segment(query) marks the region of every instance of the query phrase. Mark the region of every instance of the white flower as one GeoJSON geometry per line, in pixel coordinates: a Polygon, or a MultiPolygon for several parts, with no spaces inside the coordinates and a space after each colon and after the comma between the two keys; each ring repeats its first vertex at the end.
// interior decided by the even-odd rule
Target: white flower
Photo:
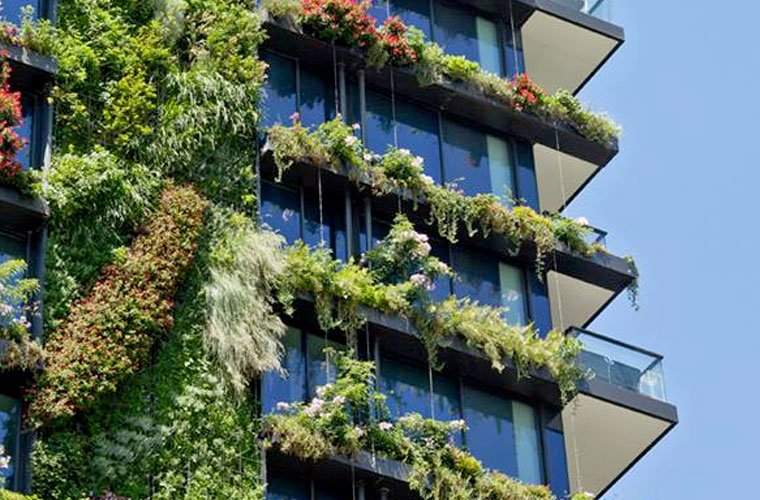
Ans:
{"type": "Polygon", "coordinates": [[[316,392],[317,397],[322,398],[324,398],[327,390],[330,388],[332,384],[328,384],[317,387],[316,392]]]}
{"type": "Polygon", "coordinates": [[[10,456],[5,455],[5,451],[4,447],[0,444],[0,471],[7,469],[10,467],[11,460],[10,456]]]}
{"type": "Polygon", "coordinates": [[[284,402],[278,402],[276,405],[276,409],[279,411],[285,411],[289,410],[291,406],[290,403],[284,402]]]}
{"type": "Polygon", "coordinates": [[[333,399],[333,402],[338,405],[343,405],[345,402],[346,401],[344,396],[339,396],[341,395],[337,396],[333,399]]]}
{"type": "Polygon", "coordinates": [[[590,224],[587,218],[585,217],[579,217],[575,219],[575,222],[583,226],[589,226],[590,224]]]}
{"type": "Polygon", "coordinates": [[[373,161],[374,158],[372,154],[368,153],[365,152],[363,156],[364,161],[369,162],[373,161]]]}
{"type": "Polygon", "coordinates": [[[422,157],[416,155],[412,161],[412,165],[417,168],[422,168],[423,166],[424,161],[422,157]]]}
{"type": "Polygon", "coordinates": [[[358,439],[364,436],[365,434],[365,430],[359,427],[354,427],[354,432],[358,439]]]}
{"type": "Polygon", "coordinates": [[[352,125],[352,129],[357,131],[360,130],[361,127],[359,123],[355,123],[352,125]]]}
{"type": "Polygon", "coordinates": [[[449,422],[449,425],[450,429],[455,430],[462,430],[466,429],[466,423],[464,420],[460,419],[458,420],[454,420],[449,422]]]}
{"type": "Polygon", "coordinates": [[[319,398],[314,398],[308,406],[304,409],[304,413],[310,417],[314,417],[318,415],[322,409],[324,405],[325,401],[319,398]]]}
{"type": "Polygon", "coordinates": [[[398,152],[404,155],[406,155],[410,156],[411,154],[410,150],[403,148],[401,149],[399,149],[398,152]]]}
{"type": "Polygon", "coordinates": [[[351,147],[355,145],[358,141],[358,138],[355,136],[347,136],[344,141],[347,146],[351,147]]]}
{"type": "Polygon", "coordinates": [[[424,288],[427,290],[431,290],[433,286],[432,282],[431,282],[430,278],[425,275],[420,273],[416,273],[410,277],[410,282],[416,286],[424,288]]]}
{"type": "Polygon", "coordinates": [[[378,425],[379,429],[382,431],[387,431],[393,428],[393,424],[389,422],[380,422],[378,425]]]}
{"type": "Polygon", "coordinates": [[[435,182],[433,178],[426,174],[422,174],[421,177],[422,182],[429,185],[435,184],[435,182]]]}

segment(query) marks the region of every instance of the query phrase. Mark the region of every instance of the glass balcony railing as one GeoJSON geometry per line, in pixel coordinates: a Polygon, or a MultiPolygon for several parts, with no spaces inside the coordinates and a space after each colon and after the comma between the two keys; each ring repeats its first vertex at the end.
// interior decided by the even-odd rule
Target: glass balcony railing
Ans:
{"type": "Polygon", "coordinates": [[[601,229],[592,226],[588,226],[590,230],[586,235],[585,239],[588,244],[593,245],[600,245],[605,248],[607,247],[607,241],[606,241],[608,233],[601,229]]]}
{"type": "Polygon", "coordinates": [[[556,2],[566,7],[583,12],[584,13],[596,17],[605,21],[612,21],[612,4],[615,3],[611,0],[553,0],[556,2]]]}
{"type": "Polygon", "coordinates": [[[596,378],[625,389],[663,401],[667,401],[665,390],[664,375],[662,365],[662,356],[644,350],[586,330],[575,329],[570,333],[577,337],[583,344],[583,349],[579,357],[581,366],[591,371],[596,378]]]}

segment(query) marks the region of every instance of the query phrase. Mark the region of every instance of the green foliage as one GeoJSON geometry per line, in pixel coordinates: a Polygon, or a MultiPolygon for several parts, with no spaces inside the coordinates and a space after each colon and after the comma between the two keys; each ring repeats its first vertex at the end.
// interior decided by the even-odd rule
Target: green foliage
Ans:
{"type": "Polygon", "coordinates": [[[192,182],[210,199],[241,209],[250,210],[255,201],[250,194],[254,179],[256,124],[259,116],[258,109],[259,85],[255,82],[236,83],[227,79],[222,73],[197,68],[186,72],[168,75],[166,82],[166,92],[173,97],[160,108],[160,123],[154,144],[149,149],[150,162],[159,170],[181,181],[192,182]]]}
{"type": "Polygon", "coordinates": [[[552,96],[548,96],[547,111],[552,119],[568,124],[574,128],[582,135],[588,139],[603,144],[610,144],[617,140],[621,134],[621,128],[605,115],[601,115],[591,112],[582,105],[578,98],[568,91],[562,89],[552,96]]]}
{"type": "Polygon", "coordinates": [[[430,207],[429,224],[437,226],[440,235],[453,243],[457,241],[459,233],[464,228],[471,237],[479,231],[486,237],[493,232],[507,237],[514,248],[527,243],[535,246],[537,274],[541,277],[545,257],[551,253],[559,243],[564,243],[570,250],[586,256],[592,255],[596,249],[583,239],[588,229],[576,221],[556,215],[544,216],[525,206],[509,208],[496,195],[486,194],[467,196],[456,190],[454,186],[441,186],[425,175],[422,159],[411,154],[408,150],[392,148],[383,156],[373,155],[353,134],[354,128],[344,123],[338,117],[321,125],[312,133],[297,120],[289,127],[277,125],[269,129],[266,151],[271,151],[278,174],[275,179],[280,180],[283,173],[295,163],[300,162],[337,171],[344,164],[348,169],[349,175],[360,187],[368,182],[376,192],[411,196],[415,200],[425,200],[430,207]]]}
{"type": "Polygon", "coordinates": [[[63,427],[44,427],[36,443],[33,458],[35,492],[45,500],[76,500],[89,497],[92,492],[108,491],[130,498],[188,499],[227,498],[238,500],[259,499],[263,497],[259,480],[258,431],[252,402],[238,399],[221,381],[216,363],[208,357],[204,346],[206,305],[205,285],[209,282],[209,265],[220,260],[220,247],[225,247],[229,229],[221,215],[215,215],[201,237],[198,253],[179,296],[172,335],[158,349],[154,362],[143,371],[131,376],[118,392],[103,398],[84,419],[62,422],[63,427]]]}
{"type": "Polygon", "coordinates": [[[0,488],[0,500],[39,500],[39,498],[35,496],[29,495],[25,495],[13,492],[8,491],[0,488]]]}
{"type": "Polygon", "coordinates": [[[635,310],[639,310],[639,304],[638,300],[639,296],[639,290],[640,282],[639,284],[640,275],[635,260],[632,256],[625,256],[624,258],[634,276],[633,281],[627,286],[627,295],[632,306],[635,310]]]}
{"type": "Polygon", "coordinates": [[[90,294],[72,307],[66,322],[51,335],[46,344],[50,354],[49,361],[32,397],[30,413],[37,422],[72,416],[75,411],[91,407],[100,395],[115,391],[119,383],[146,363],[150,350],[158,335],[172,326],[172,300],[182,274],[192,261],[206,203],[193,189],[168,187],[163,193],[158,214],[150,221],[144,233],[134,241],[124,261],[106,268],[90,294]]]}
{"type": "Polygon", "coordinates": [[[388,458],[401,461],[411,466],[410,487],[426,500],[443,500],[480,498],[491,500],[555,500],[546,486],[524,485],[500,473],[488,471],[471,454],[453,446],[453,434],[465,428],[463,421],[443,422],[423,418],[417,414],[404,415],[394,423],[387,420],[389,413],[385,404],[385,397],[375,387],[375,364],[330,351],[336,361],[337,375],[335,383],[319,387],[316,396],[308,403],[279,403],[278,408],[281,412],[264,417],[264,433],[270,443],[284,453],[308,460],[317,460],[336,454],[351,455],[361,450],[372,450],[388,458]]]}
{"type": "Polygon", "coordinates": [[[261,7],[269,14],[275,18],[280,19],[286,19],[295,20],[302,14],[302,0],[263,0],[261,3],[261,7]]]}
{"type": "Polygon", "coordinates": [[[38,280],[25,278],[27,266],[23,260],[8,260],[0,264],[0,372],[4,370],[32,370],[38,367],[44,357],[42,348],[38,342],[30,338],[30,316],[36,313],[36,306],[32,301],[39,288],[38,280]]]}
{"type": "Polygon", "coordinates": [[[114,260],[114,252],[129,242],[129,237],[152,208],[159,192],[160,184],[158,175],[142,165],[124,161],[100,148],[86,155],[65,154],[57,157],[48,176],[45,196],[51,208],[50,235],[47,247],[45,312],[47,327],[54,328],[58,321],[66,315],[71,303],[82,295],[97,277],[103,266],[114,260]]]}
{"type": "MultiPolygon", "coordinates": [[[[0,21],[0,42],[15,46],[26,48],[40,54],[46,55],[51,54],[55,39],[55,30],[49,20],[43,19],[34,20],[34,9],[31,5],[27,5],[21,8],[21,23],[20,28],[7,21],[0,21]]],[[[2,14],[7,16],[8,12],[3,11],[2,14]]]]}
{"type": "Polygon", "coordinates": [[[462,56],[456,56],[446,55],[442,61],[443,67],[443,71],[451,80],[459,81],[470,82],[481,69],[477,63],[469,60],[462,56]]]}
{"type": "Polygon", "coordinates": [[[230,385],[240,396],[244,396],[248,387],[248,381],[266,371],[279,371],[283,350],[281,339],[287,329],[274,310],[276,297],[275,288],[285,270],[285,255],[282,249],[284,241],[279,235],[266,231],[257,231],[247,219],[239,217],[226,217],[227,231],[214,252],[214,261],[210,269],[209,282],[204,286],[207,306],[206,330],[204,339],[207,350],[217,362],[230,385]]]}

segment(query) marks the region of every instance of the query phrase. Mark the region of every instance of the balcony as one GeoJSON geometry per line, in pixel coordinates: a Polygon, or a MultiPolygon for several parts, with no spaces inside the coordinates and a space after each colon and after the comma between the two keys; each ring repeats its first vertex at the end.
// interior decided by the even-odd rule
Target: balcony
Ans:
{"type": "Polygon", "coordinates": [[[563,421],[571,482],[574,490],[581,489],[601,496],[678,423],[676,408],[666,401],[662,361],[662,356],[589,331],[571,328],[570,333],[576,335],[585,345],[578,362],[593,374],[593,378],[584,384],[576,398],[563,411],[563,421]],[[598,443],[610,443],[600,447],[598,443]]]}
{"type": "Polygon", "coordinates": [[[521,28],[526,70],[534,80],[550,91],[565,89],[577,93],[585,84],[614,53],[624,41],[624,30],[610,22],[612,0],[515,0],[515,15],[521,28]]]}

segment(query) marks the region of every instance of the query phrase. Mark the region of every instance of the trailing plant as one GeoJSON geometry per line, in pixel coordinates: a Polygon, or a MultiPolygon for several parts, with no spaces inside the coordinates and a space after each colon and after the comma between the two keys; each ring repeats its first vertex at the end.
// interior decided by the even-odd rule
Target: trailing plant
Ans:
{"type": "Polygon", "coordinates": [[[460,56],[446,55],[438,45],[426,41],[421,31],[406,26],[400,18],[393,16],[386,19],[382,27],[378,28],[374,19],[368,13],[370,2],[357,2],[350,0],[301,0],[300,11],[295,3],[289,2],[283,6],[274,6],[270,13],[276,17],[285,17],[294,22],[306,33],[324,41],[361,49],[366,51],[368,67],[380,68],[387,64],[401,67],[408,67],[417,75],[420,86],[442,83],[447,80],[451,82],[461,82],[476,89],[483,94],[518,112],[527,112],[561,125],[570,127],[589,140],[608,146],[613,144],[621,133],[619,127],[606,116],[593,113],[583,107],[578,99],[569,92],[560,91],[553,95],[548,94],[525,74],[520,74],[509,80],[486,71],[478,64],[460,56]]]}
{"type": "Polygon", "coordinates": [[[25,278],[27,266],[23,260],[8,260],[0,264],[0,371],[13,370],[33,370],[39,368],[44,358],[42,347],[37,341],[31,338],[31,316],[37,313],[37,305],[32,301],[39,289],[39,284],[37,279],[25,278]]]}
{"type": "Polygon", "coordinates": [[[452,271],[442,262],[430,254],[431,248],[426,236],[415,231],[408,219],[399,214],[395,220],[389,235],[362,258],[361,265],[354,262],[344,264],[332,257],[326,248],[311,250],[300,241],[288,250],[286,271],[279,289],[279,298],[288,313],[292,314],[294,299],[300,295],[308,294],[313,298],[321,330],[339,329],[347,334],[350,346],[354,344],[355,332],[366,323],[366,314],[361,308],[370,308],[406,318],[415,326],[427,350],[430,364],[437,364],[437,351],[458,336],[485,355],[496,371],[502,371],[510,362],[519,377],[527,377],[535,370],[546,369],[558,384],[563,401],[571,400],[577,384],[586,374],[575,364],[581,348],[580,341],[553,330],[542,340],[533,325],[509,325],[504,320],[505,309],[482,305],[468,299],[458,299],[452,296],[442,302],[435,302],[431,295],[438,278],[453,276],[452,271]]]}
{"type": "Polygon", "coordinates": [[[423,418],[417,414],[402,415],[395,423],[390,421],[384,397],[375,387],[375,368],[372,362],[358,361],[332,350],[338,371],[335,383],[319,387],[316,395],[309,403],[278,403],[279,412],[265,417],[264,432],[271,446],[276,446],[281,452],[313,461],[339,454],[352,455],[361,450],[371,450],[388,458],[406,463],[411,469],[409,486],[424,499],[443,500],[481,498],[493,500],[554,500],[546,485],[524,485],[500,473],[487,470],[469,453],[453,445],[453,435],[465,429],[463,421],[443,422],[423,418]]]}
{"type": "MultiPolygon", "coordinates": [[[[34,8],[30,5],[26,5],[20,9],[21,24],[18,26],[5,20],[0,20],[0,42],[10,45],[29,49],[39,54],[47,55],[51,53],[54,43],[55,35],[55,31],[51,23],[45,19],[34,19],[34,8]]],[[[6,12],[0,12],[0,15],[8,13],[6,12]]]]}
{"type": "Polygon", "coordinates": [[[441,236],[456,243],[460,230],[465,229],[471,237],[479,231],[486,237],[493,232],[507,237],[515,248],[525,243],[534,243],[536,250],[536,263],[538,274],[542,274],[544,258],[554,250],[558,243],[562,243],[572,251],[589,257],[597,250],[584,239],[589,229],[576,221],[558,215],[544,216],[525,206],[509,208],[495,195],[485,194],[466,196],[453,185],[438,185],[424,173],[423,159],[404,149],[391,148],[383,155],[372,154],[353,134],[355,128],[343,123],[339,117],[324,123],[312,132],[302,125],[296,116],[292,126],[275,125],[269,129],[265,150],[271,151],[277,171],[277,181],[296,161],[336,171],[345,165],[351,178],[360,186],[368,184],[377,192],[382,194],[395,193],[400,195],[407,194],[415,200],[425,200],[430,208],[429,225],[436,225],[441,236]]]}
{"type": "Polygon", "coordinates": [[[639,310],[640,306],[638,301],[639,295],[639,272],[635,260],[632,256],[624,256],[624,258],[634,278],[627,288],[627,292],[630,303],[635,310],[639,310]]]}
{"type": "Polygon", "coordinates": [[[156,337],[172,326],[172,300],[182,275],[192,261],[198,234],[202,223],[206,202],[191,189],[169,187],[163,193],[158,213],[118,262],[104,269],[102,276],[89,295],[73,305],[66,322],[49,336],[46,346],[50,354],[47,369],[39,380],[31,400],[31,414],[37,422],[71,416],[75,411],[88,408],[102,395],[113,392],[124,379],[145,364],[156,337]]]}
{"type": "Polygon", "coordinates": [[[286,331],[284,324],[274,310],[276,297],[275,288],[284,273],[286,261],[283,249],[284,240],[280,236],[268,231],[257,231],[246,217],[233,216],[228,218],[228,230],[212,254],[209,282],[204,286],[207,306],[206,328],[204,342],[211,356],[216,359],[226,379],[237,394],[245,397],[249,380],[267,371],[278,372],[283,351],[281,340],[286,331]]]}

